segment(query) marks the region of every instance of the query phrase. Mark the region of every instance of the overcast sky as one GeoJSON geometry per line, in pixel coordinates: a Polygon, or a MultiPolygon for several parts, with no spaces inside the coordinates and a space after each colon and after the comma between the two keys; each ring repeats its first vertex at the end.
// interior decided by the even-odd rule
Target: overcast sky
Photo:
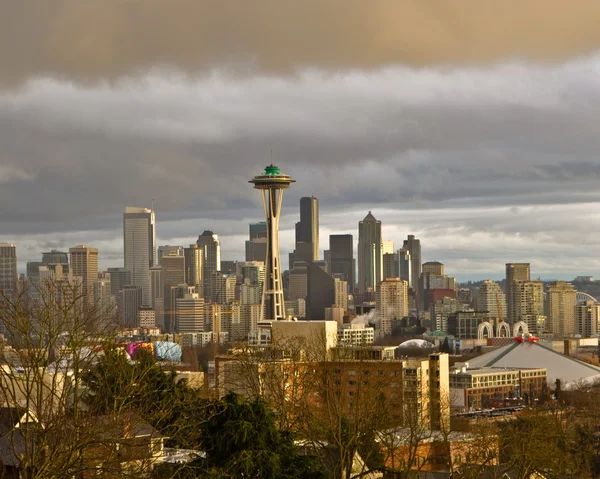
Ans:
{"type": "Polygon", "coordinates": [[[249,222],[263,219],[259,195],[247,181],[263,170],[273,149],[276,163],[297,181],[285,194],[281,239],[284,265],[293,243],[293,226],[299,216],[299,197],[314,195],[320,199],[321,250],[326,249],[330,233],[357,233],[357,223],[370,211],[383,222],[384,239],[394,240],[397,249],[409,233],[421,238],[424,260],[441,260],[449,273],[463,279],[502,278],[506,261],[531,261],[533,276],[571,279],[575,274],[600,275],[600,38],[598,1],[508,0],[503,2],[322,0],[235,2],[184,0],[176,2],[128,0],[35,2],[0,0],[0,240],[17,244],[20,270],[51,247],[65,249],[81,242],[99,248],[101,268],[122,265],[122,214],[126,206],[148,206],[156,199],[158,244],[191,244],[204,229],[212,229],[222,240],[222,258],[242,260],[249,222]]]}

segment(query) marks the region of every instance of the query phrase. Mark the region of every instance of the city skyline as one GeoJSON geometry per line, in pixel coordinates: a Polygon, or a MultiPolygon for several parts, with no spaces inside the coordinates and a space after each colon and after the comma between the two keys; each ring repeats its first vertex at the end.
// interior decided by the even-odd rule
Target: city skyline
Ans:
{"type": "MultiPolygon", "coordinates": [[[[425,244],[423,250],[422,264],[428,261],[441,261],[447,270],[460,282],[477,282],[489,279],[496,281],[500,281],[505,278],[505,264],[517,261],[507,261],[498,265],[499,269],[492,270],[488,273],[470,273],[456,268],[456,264],[451,260],[439,257],[435,254],[430,253],[429,245],[425,244]]],[[[300,216],[298,205],[286,205],[285,198],[282,210],[282,223],[292,224],[293,228],[280,230],[280,237],[290,239],[288,246],[288,241],[279,241],[282,245],[281,254],[283,269],[288,269],[287,254],[293,252],[295,243],[295,224],[300,216]]],[[[244,261],[245,251],[244,244],[248,237],[248,225],[259,222],[260,218],[241,226],[245,233],[239,234],[222,236],[216,231],[221,243],[226,245],[227,249],[221,248],[221,260],[244,261]]],[[[532,263],[531,279],[539,278],[544,281],[559,280],[571,280],[578,276],[599,276],[587,269],[568,271],[558,275],[554,273],[544,273],[537,264],[521,253],[519,262],[532,263]]],[[[123,240],[121,236],[121,244],[116,246],[121,252],[110,249],[106,251],[99,247],[99,270],[123,266],[124,259],[123,250],[123,240]]],[[[155,225],[156,235],[156,248],[165,246],[185,248],[188,242],[195,243],[200,233],[190,238],[170,238],[163,240],[160,235],[162,221],[160,211],[154,211],[157,217],[155,225]]],[[[65,243],[64,246],[57,246],[58,242],[54,242],[44,250],[30,252],[31,256],[23,260],[21,246],[16,243],[18,262],[18,273],[25,273],[27,261],[39,261],[42,253],[52,250],[67,251],[76,244],[65,243]]],[[[348,234],[353,236],[353,255],[356,262],[358,258],[358,229],[342,232],[324,228],[319,230],[319,236],[327,238],[331,235],[348,234]]],[[[384,231],[396,231],[396,225],[387,226],[382,222],[382,240],[390,240],[400,247],[407,236],[389,238],[384,231]]],[[[328,243],[320,245],[319,258],[323,259],[324,251],[329,247],[328,243]]],[[[95,244],[88,241],[88,246],[96,248],[95,244]]],[[[143,205],[135,209],[145,209],[143,205]]],[[[123,213],[121,213],[121,227],[123,219],[123,213]]],[[[356,278],[358,282],[358,273],[356,278]]]]}
{"type": "Polygon", "coordinates": [[[38,2],[0,0],[0,235],[1,477],[267,477],[314,478],[439,477],[600,478],[600,425],[594,400],[600,390],[600,49],[600,0],[486,2],[402,0],[326,0],[227,2],[216,0],[66,0],[38,2]]]}
{"type": "MultiPolygon", "coordinates": [[[[589,268],[544,272],[542,266],[535,261],[530,261],[533,255],[527,256],[522,252],[513,257],[499,258],[495,269],[472,272],[459,269],[464,262],[463,258],[441,257],[436,252],[441,250],[424,243],[422,263],[429,261],[440,261],[459,282],[478,281],[489,279],[500,281],[505,278],[505,264],[511,262],[525,262],[532,263],[531,279],[539,278],[545,281],[558,280],[571,280],[577,276],[600,276],[589,268]],[[520,261],[512,261],[516,257],[520,261]]],[[[245,251],[244,244],[248,237],[248,227],[250,223],[258,222],[262,219],[258,217],[237,227],[234,235],[223,235],[215,230],[221,242],[221,260],[244,261],[245,251]],[[237,229],[244,231],[238,235],[237,229]]],[[[285,200],[282,209],[281,223],[292,227],[280,230],[281,254],[283,269],[288,269],[288,254],[294,251],[295,239],[295,224],[300,216],[298,204],[290,205],[285,200]]],[[[124,261],[122,231],[119,245],[110,244],[107,250],[105,241],[97,242],[105,247],[97,248],[95,241],[82,241],[99,250],[99,270],[105,270],[109,268],[122,267],[124,261]]],[[[40,261],[41,253],[52,250],[67,251],[77,244],[53,242],[42,251],[23,251],[23,245],[13,242],[17,248],[18,272],[25,274],[27,261],[40,261]]],[[[195,243],[201,231],[190,237],[161,237],[162,216],[160,210],[156,212],[156,248],[163,246],[173,246],[186,247],[188,243],[195,243]]],[[[354,259],[358,260],[358,229],[345,231],[332,230],[322,226],[319,231],[320,238],[328,238],[330,234],[349,234],[353,236],[353,249],[354,259]]],[[[382,220],[382,240],[392,240],[397,245],[401,246],[406,237],[389,237],[386,231],[397,233],[397,225],[386,225],[382,220]]],[[[324,251],[328,248],[328,244],[321,244],[318,257],[322,260],[324,251]]],[[[122,227],[123,213],[121,212],[119,219],[122,227]]],[[[77,238],[84,239],[88,236],[77,235],[77,238]]],[[[212,224],[219,224],[216,219],[212,224]]],[[[423,239],[416,234],[417,239],[423,239]]],[[[548,258],[550,263],[554,258],[548,258]]],[[[476,260],[472,263],[477,266],[476,260]]],[[[210,226],[207,221],[206,228],[210,226]]],[[[387,214],[393,215],[394,211],[387,214]]],[[[323,212],[318,217],[322,218],[323,212]]]]}

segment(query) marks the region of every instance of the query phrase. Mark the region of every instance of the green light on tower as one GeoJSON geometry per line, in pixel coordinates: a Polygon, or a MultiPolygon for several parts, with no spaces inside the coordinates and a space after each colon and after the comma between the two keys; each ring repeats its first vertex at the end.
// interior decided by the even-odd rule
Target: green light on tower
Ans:
{"type": "Polygon", "coordinates": [[[265,175],[280,175],[280,168],[277,166],[271,164],[265,168],[265,175]]]}

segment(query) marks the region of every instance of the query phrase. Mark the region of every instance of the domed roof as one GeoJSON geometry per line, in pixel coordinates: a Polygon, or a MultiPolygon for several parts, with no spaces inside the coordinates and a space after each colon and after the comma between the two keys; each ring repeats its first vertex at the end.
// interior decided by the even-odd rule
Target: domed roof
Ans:
{"type": "Polygon", "coordinates": [[[398,346],[400,348],[433,348],[434,346],[433,344],[425,340],[419,339],[411,339],[406,341],[405,341],[398,346]]]}

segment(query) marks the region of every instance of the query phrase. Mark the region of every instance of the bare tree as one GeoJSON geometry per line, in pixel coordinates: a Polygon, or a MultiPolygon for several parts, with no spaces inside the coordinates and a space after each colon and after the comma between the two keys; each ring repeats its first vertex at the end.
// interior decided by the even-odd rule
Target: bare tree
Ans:
{"type": "Polygon", "coordinates": [[[10,450],[14,468],[20,470],[30,478],[81,477],[90,471],[107,476],[115,474],[124,467],[137,467],[143,462],[137,453],[133,453],[136,432],[142,423],[133,417],[103,418],[92,413],[84,400],[87,391],[83,376],[88,368],[97,362],[113,339],[116,314],[104,305],[84,300],[80,281],[54,281],[43,284],[33,297],[26,294],[0,296],[0,317],[5,340],[2,345],[3,361],[0,372],[1,400],[4,411],[15,419],[2,434],[2,446],[10,450]]]}

